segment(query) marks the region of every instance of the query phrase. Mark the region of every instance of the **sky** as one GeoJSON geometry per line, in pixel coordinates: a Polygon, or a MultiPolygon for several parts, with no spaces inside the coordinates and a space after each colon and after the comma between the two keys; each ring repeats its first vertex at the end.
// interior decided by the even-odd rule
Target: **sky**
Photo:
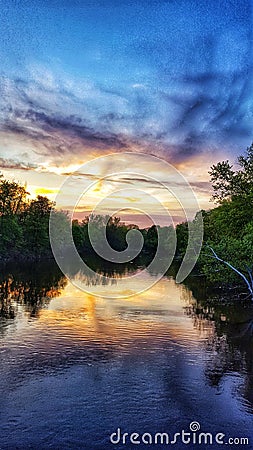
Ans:
{"type": "MultiPolygon", "coordinates": [[[[67,176],[92,159],[114,153],[118,155],[127,152],[154,155],[173,165],[184,175],[196,194],[201,208],[210,208],[211,191],[208,172],[210,165],[227,158],[233,162],[253,141],[252,120],[253,116],[252,53],[252,2],[247,0],[106,0],[66,1],[0,0],[1,13],[0,18],[1,33],[0,56],[0,169],[4,176],[26,183],[32,196],[40,194],[54,198],[67,176]]],[[[106,195],[97,185],[83,200],[76,214],[80,218],[92,209],[92,204],[106,195]]],[[[97,182],[108,170],[101,159],[97,166],[97,182]]],[[[152,163],[147,161],[143,174],[153,174],[152,163]]],[[[159,182],[166,178],[166,169],[155,175],[159,182]]],[[[178,221],[177,207],[172,206],[173,214],[178,221]]],[[[67,197],[63,207],[67,208],[72,200],[67,197]]],[[[136,211],[128,212],[127,219],[131,220],[136,211]]],[[[126,166],[136,165],[132,156],[126,166]]],[[[139,180],[135,180],[138,187],[144,184],[139,180]]],[[[85,179],[85,173],[76,180],[85,179]]],[[[156,195],[153,185],[150,192],[156,195]]],[[[167,198],[163,192],[163,202],[167,198]]]]}

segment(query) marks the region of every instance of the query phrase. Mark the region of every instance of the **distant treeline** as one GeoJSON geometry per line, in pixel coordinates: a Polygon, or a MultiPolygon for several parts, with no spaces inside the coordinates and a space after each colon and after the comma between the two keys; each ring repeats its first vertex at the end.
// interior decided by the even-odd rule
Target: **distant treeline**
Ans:
{"type": "MultiPolygon", "coordinates": [[[[0,179],[0,244],[1,260],[5,261],[14,258],[36,258],[51,255],[51,249],[49,237],[49,222],[51,210],[54,210],[54,214],[59,215],[59,224],[69,220],[67,213],[55,210],[55,204],[46,197],[38,195],[36,199],[29,199],[28,193],[25,187],[14,181],[7,180],[2,177],[0,179]]],[[[129,225],[122,223],[118,217],[100,216],[92,216],[93,229],[97,229],[97,239],[100,240],[100,230],[106,227],[106,236],[109,243],[113,249],[120,251],[127,248],[126,235],[130,229],[138,229],[138,226],[133,224],[129,225]]],[[[170,244],[170,233],[173,227],[161,227],[153,225],[149,228],[140,230],[144,240],[143,253],[152,254],[156,252],[159,232],[159,237],[162,241],[162,247],[165,254],[170,244]]],[[[87,217],[80,222],[77,220],[72,220],[72,231],[75,244],[80,253],[93,251],[89,238],[88,227],[89,218],[87,217]]]]}
{"type": "Polygon", "coordinates": [[[164,256],[169,251],[169,247],[171,244],[171,233],[173,230],[172,226],[168,226],[162,227],[154,225],[146,229],[140,229],[136,224],[126,224],[118,217],[103,216],[97,215],[96,216],[92,215],[92,217],[86,217],[81,223],[77,220],[73,220],[72,225],[72,229],[73,239],[78,250],[80,251],[84,250],[92,252],[93,248],[89,236],[88,223],[92,218],[93,235],[98,246],[101,239],[101,246],[103,246],[103,239],[101,231],[102,229],[106,228],[106,239],[112,248],[117,251],[122,251],[126,249],[128,245],[126,240],[126,236],[129,231],[134,229],[139,230],[143,237],[143,245],[142,252],[151,255],[155,254],[158,244],[158,236],[159,234],[160,243],[164,256]]]}

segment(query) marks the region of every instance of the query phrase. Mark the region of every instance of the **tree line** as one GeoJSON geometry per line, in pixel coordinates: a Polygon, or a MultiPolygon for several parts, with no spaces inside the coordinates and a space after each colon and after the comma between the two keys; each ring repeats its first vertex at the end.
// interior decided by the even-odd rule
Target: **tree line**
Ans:
{"type": "MultiPolygon", "coordinates": [[[[55,210],[55,203],[51,201],[45,196],[38,195],[36,199],[29,199],[29,194],[24,186],[15,181],[7,180],[0,176],[0,252],[2,261],[18,257],[27,258],[37,258],[43,256],[47,256],[51,254],[51,249],[49,235],[49,222],[51,211],[58,216],[58,222],[64,236],[64,224],[69,221],[68,213],[55,210]]],[[[114,250],[121,251],[127,248],[126,236],[129,230],[140,228],[134,224],[126,224],[121,221],[119,217],[99,216],[92,215],[93,230],[95,229],[98,242],[101,236],[101,230],[106,226],[106,236],[109,243],[114,250]]],[[[155,253],[157,246],[159,232],[159,237],[162,241],[164,253],[168,250],[170,244],[169,237],[172,227],[160,227],[154,225],[147,229],[140,229],[144,242],[143,252],[151,255],[155,253]]],[[[90,241],[88,228],[89,216],[79,222],[76,218],[72,222],[72,233],[74,242],[79,252],[92,252],[93,248],[90,241]]]]}
{"type": "MultiPolygon", "coordinates": [[[[197,265],[198,271],[206,276],[207,280],[213,285],[226,286],[230,285],[246,286],[253,299],[253,144],[246,150],[245,154],[239,156],[236,161],[235,168],[228,160],[219,162],[211,167],[209,173],[213,191],[213,199],[217,206],[209,210],[203,210],[202,214],[204,226],[204,240],[201,253],[197,265]]],[[[188,226],[186,222],[177,226],[178,246],[182,255],[184,253],[187,243],[187,232],[188,226]]]]}
{"type": "MultiPolygon", "coordinates": [[[[253,293],[253,143],[244,153],[237,158],[236,169],[228,160],[219,162],[211,167],[209,172],[213,190],[213,200],[217,203],[215,208],[201,211],[204,224],[204,242],[196,269],[199,273],[203,274],[210,283],[222,285],[242,285],[246,283],[249,290],[251,286],[253,293]]],[[[0,250],[2,259],[20,256],[26,257],[46,255],[50,254],[49,225],[49,218],[52,210],[60,216],[60,223],[69,220],[67,214],[62,211],[56,211],[54,202],[50,201],[47,197],[38,195],[36,199],[29,199],[27,188],[14,181],[7,180],[0,176],[0,250]]],[[[106,226],[106,233],[107,239],[112,248],[119,251],[127,248],[126,235],[130,229],[138,229],[142,233],[144,244],[142,253],[151,256],[156,252],[159,233],[165,257],[170,245],[172,226],[162,227],[154,225],[146,229],[139,229],[137,225],[122,223],[119,217],[99,216],[92,216],[92,221],[97,231],[97,240],[101,235],[100,230],[106,226]]],[[[81,221],[73,220],[72,225],[73,240],[80,253],[86,253],[93,252],[88,230],[89,217],[81,221]]],[[[185,253],[188,241],[188,222],[176,225],[177,244],[176,253],[176,259],[182,259],[185,253]]]]}
{"type": "Polygon", "coordinates": [[[49,219],[51,210],[55,205],[48,198],[40,195],[35,199],[29,200],[28,197],[29,194],[25,187],[15,181],[7,180],[1,176],[0,181],[0,246],[1,258],[4,259],[19,256],[37,255],[50,252],[49,235],[49,219]]]}

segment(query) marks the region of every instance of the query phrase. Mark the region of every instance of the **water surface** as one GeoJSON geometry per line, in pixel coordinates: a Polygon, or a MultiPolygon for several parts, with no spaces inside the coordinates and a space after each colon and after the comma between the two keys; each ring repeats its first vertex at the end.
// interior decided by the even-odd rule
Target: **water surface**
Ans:
{"type": "MultiPolygon", "coordinates": [[[[224,442],[230,437],[248,437],[252,443],[244,448],[253,448],[252,418],[253,406],[253,365],[252,310],[250,305],[236,306],[207,303],[201,291],[201,279],[194,283],[197,299],[189,288],[183,285],[176,285],[172,277],[164,277],[147,292],[125,299],[96,297],[76,289],[63,277],[55,265],[46,263],[32,267],[15,268],[11,266],[2,271],[1,288],[0,354],[1,424],[0,449],[97,449],[168,448],[170,445],[134,445],[129,443],[110,444],[110,435],[120,428],[123,433],[146,433],[166,432],[172,436],[183,429],[189,432],[189,423],[198,421],[203,432],[225,433],[224,442]]],[[[98,292],[114,292],[118,276],[124,276],[126,271],[115,272],[115,284],[97,287],[98,292]]],[[[191,445],[187,448],[210,448],[204,445],[191,445]]],[[[180,450],[186,446],[179,443],[171,446],[180,450]]],[[[214,443],[211,448],[228,448],[214,443]]]]}

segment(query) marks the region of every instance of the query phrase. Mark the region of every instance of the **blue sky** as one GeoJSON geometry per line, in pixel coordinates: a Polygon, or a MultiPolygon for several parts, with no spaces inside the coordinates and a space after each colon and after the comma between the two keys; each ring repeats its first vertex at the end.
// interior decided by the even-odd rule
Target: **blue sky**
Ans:
{"type": "Polygon", "coordinates": [[[195,170],[199,181],[207,180],[208,165],[224,157],[233,159],[253,141],[252,122],[253,109],[252,62],[252,2],[247,0],[216,1],[204,0],[147,0],[123,1],[119,0],[53,1],[26,1],[0,0],[1,11],[0,80],[1,99],[0,120],[0,164],[3,170],[12,172],[32,184],[40,171],[59,174],[60,169],[84,163],[88,158],[113,152],[137,151],[155,154],[178,166],[190,179],[195,170]]]}

